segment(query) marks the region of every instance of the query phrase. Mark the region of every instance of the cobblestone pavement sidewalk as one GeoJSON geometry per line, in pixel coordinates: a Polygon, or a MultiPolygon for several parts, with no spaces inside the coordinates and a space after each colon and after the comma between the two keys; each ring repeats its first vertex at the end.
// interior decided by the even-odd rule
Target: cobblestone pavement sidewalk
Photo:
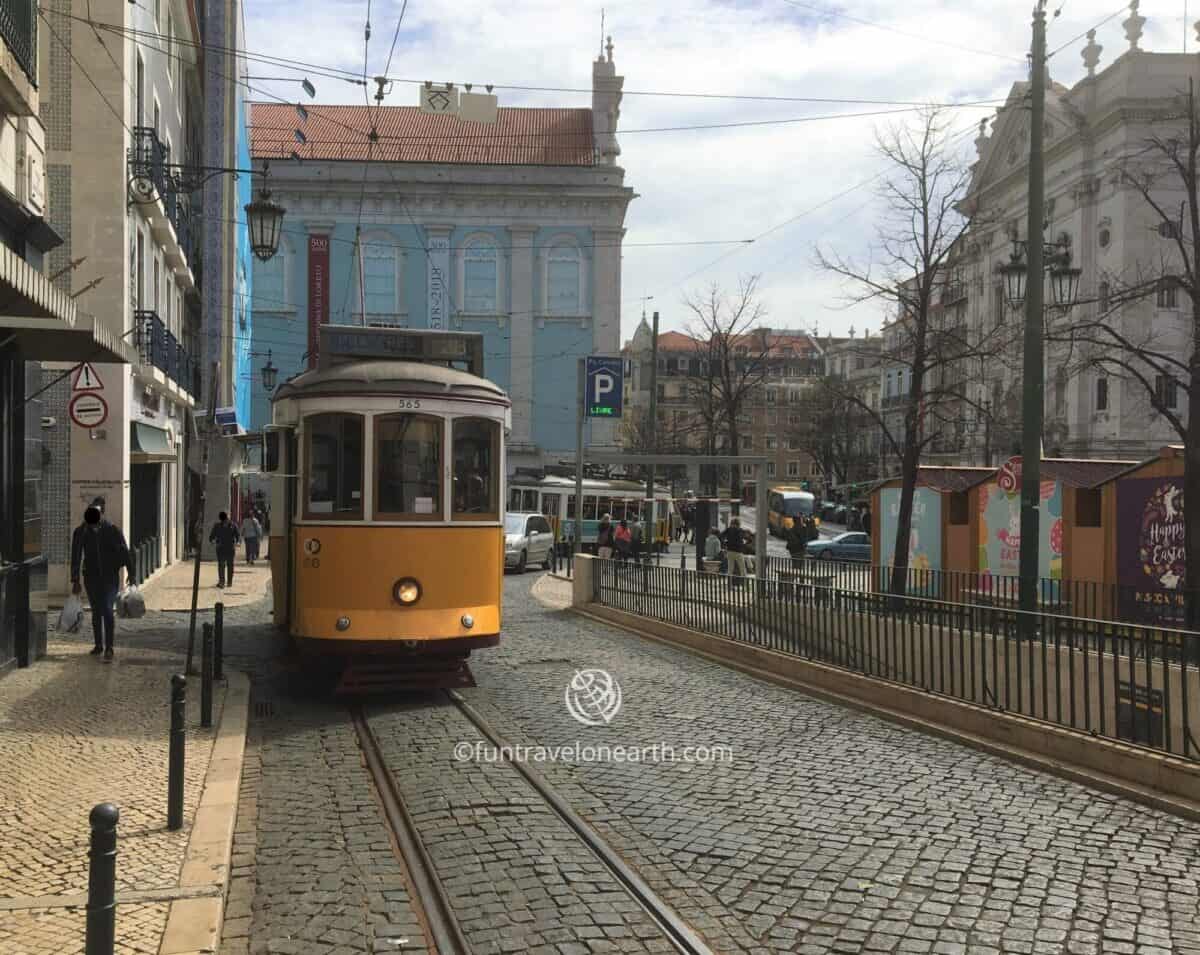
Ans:
{"type": "MultiPolygon", "coordinates": [[[[177,832],[166,831],[166,804],[170,674],[183,670],[180,641],[167,615],[148,614],[142,621],[118,621],[117,656],[111,665],[89,655],[91,635],[51,635],[48,657],[0,679],[0,806],[0,951],[8,955],[64,955],[82,951],[87,880],[88,814],[94,804],[110,800],[120,808],[117,867],[119,952],[158,953],[172,899],[206,892],[178,887],[212,753],[215,731],[199,728],[199,680],[190,681],[188,701],[184,828],[177,832]],[[137,646],[138,642],[172,646],[168,649],[137,646]]],[[[219,727],[226,693],[220,684],[214,694],[214,725],[219,727]]]]}
{"type": "MultiPolygon", "coordinates": [[[[218,570],[216,561],[202,561],[197,603],[199,608],[209,608],[219,601],[227,608],[257,605],[268,595],[271,579],[270,565],[264,557],[251,566],[243,560],[244,549],[239,549],[232,586],[221,589],[217,588],[218,570]]],[[[190,611],[195,567],[193,560],[183,560],[168,566],[144,585],[143,591],[148,611],[190,611]]]]}

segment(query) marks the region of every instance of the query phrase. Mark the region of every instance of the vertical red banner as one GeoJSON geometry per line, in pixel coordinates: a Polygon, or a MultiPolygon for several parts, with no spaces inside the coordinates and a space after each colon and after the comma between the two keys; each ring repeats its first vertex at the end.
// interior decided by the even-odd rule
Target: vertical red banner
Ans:
{"type": "Polygon", "coordinates": [[[308,255],[308,369],[317,367],[319,345],[319,327],[329,322],[329,296],[330,240],[328,235],[310,235],[308,255]]]}

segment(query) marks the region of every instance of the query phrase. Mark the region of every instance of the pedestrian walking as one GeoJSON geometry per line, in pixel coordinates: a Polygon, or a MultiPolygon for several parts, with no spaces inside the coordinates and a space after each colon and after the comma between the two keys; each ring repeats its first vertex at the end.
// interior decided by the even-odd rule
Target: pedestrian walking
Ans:
{"type": "Polygon", "coordinates": [[[639,517],[635,516],[629,527],[631,538],[631,554],[634,561],[636,562],[640,561],[642,555],[643,541],[642,537],[643,533],[643,526],[639,517]]]}
{"type": "Polygon", "coordinates": [[[614,543],[616,551],[616,555],[619,560],[627,559],[632,554],[632,535],[627,521],[622,518],[614,532],[614,543]]]}
{"type": "Polygon", "coordinates": [[[602,559],[611,559],[614,551],[614,534],[611,519],[611,515],[606,513],[602,517],[598,528],[597,539],[597,554],[602,559]]]}
{"type": "Polygon", "coordinates": [[[223,511],[219,513],[219,519],[210,532],[209,541],[215,545],[218,567],[218,589],[232,585],[236,547],[240,538],[237,526],[230,521],[227,513],[223,511]]]}
{"type": "Polygon", "coordinates": [[[809,537],[809,530],[805,518],[797,516],[793,521],[786,540],[786,547],[793,562],[798,563],[803,562],[809,537]]]}
{"type": "Polygon", "coordinates": [[[252,511],[242,520],[241,535],[245,542],[247,563],[252,567],[259,554],[260,545],[262,534],[262,526],[256,515],[252,511]]]}
{"type": "Polygon", "coordinates": [[[747,540],[746,532],[740,527],[740,518],[735,516],[731,519],[724,536],[725,549],[728,554],[729,570],[732,577],[741,577],[746,575],[746,564],[745,555],[747,540]]]}
{"type": "Polygon", "coordinates": [[[90,654],[97,655],[103,653],[105,662],[111,662],[114,655],[114,634],[115,628],[114,605],[120,586],[120,574],[122,569],[126,570],[129,580],[133,580],[134,570],[132,558],[125,538],[120,529],[103,518],[104,498],[96,498],[84,513],[84,522],[72,535],[71,571],[72,592],[77,595],[85,589],[92,611],[92,621],[95,645],[90,654]],[[80,584],[82,571],[83,588],[80,584]]]}

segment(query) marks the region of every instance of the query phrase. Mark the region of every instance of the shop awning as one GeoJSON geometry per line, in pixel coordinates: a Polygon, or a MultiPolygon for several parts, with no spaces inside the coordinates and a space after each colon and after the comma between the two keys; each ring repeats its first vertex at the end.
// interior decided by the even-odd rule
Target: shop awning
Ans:
{"type": "Polygon", "coordinates": [[[130,462],[135,463],[174,463],[177,459],[177,452],[171,442],[169,433],[165,430],[134,420],[131,424],[131,439],[130,462]]]}
{"type": "Polygon", "coordinates": [[[132,364],[140,361],[136,349],[91,315],[73,315],[70,323],[53,319],[27,317],[0,312],[0,342],[12,335],[20,347],[24,360],[132,364]]]}

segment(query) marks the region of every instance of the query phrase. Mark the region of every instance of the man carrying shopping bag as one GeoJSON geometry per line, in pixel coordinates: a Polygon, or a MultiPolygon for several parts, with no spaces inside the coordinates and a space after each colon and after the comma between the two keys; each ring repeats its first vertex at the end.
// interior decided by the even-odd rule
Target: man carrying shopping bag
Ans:
{"type": "Polygon", "coordinates": [[[82,570],[83,587],[86,591],[92,610],[92,620],[95,645],[91,655],[104,654],[104,662],[111,662],[114,654],[114,605],[120,586],[120,573],[124,568],[132,581],[134,573],[133,559],[121,530],[103,518],[101,506],[94,502],[85,511],[83,524],[73,536],[71,562],[72,593],[77,595],[81,592],[80,579],[82,570]]]}

